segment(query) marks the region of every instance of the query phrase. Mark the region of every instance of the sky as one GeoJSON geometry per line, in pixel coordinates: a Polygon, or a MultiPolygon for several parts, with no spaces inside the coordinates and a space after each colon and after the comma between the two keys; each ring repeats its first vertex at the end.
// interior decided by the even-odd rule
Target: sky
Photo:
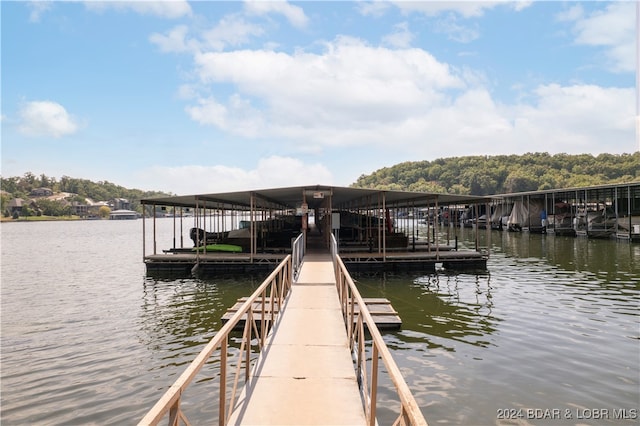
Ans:
{"type": "Polygon", "coordinates": [[[632,153],[640,149],[636,126],[640,126],[637,91],[638,37],[636,29],[640,14],[635,2],[459,1],[172,1],[1,1],[1,176],[43,175],[111,182],[128,188],[190,194],[318,184],[348,187],[360,176],[400,163],[470,155],[495,155],[540,152],[577,154],[632,153]]]}

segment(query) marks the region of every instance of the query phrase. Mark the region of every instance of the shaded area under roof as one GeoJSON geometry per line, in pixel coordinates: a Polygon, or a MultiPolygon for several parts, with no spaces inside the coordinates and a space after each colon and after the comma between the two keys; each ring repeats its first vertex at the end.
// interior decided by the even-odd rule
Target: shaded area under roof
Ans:
{"type": "Polygon", "coordinates": [[[310,210],[323,206],[324,201],[330,197],[332,208],[338,209],[359,208],[374,208],[381,205],[383,193],[387,207],[403,208],[408,207],[421,207],[434,206],[437,200],[438,205],[487,203],[491,201],[491,197],[432,193],[382,190],[320,185],[288,187],[221,193],[200,194],[151,198],[141,200],[141,204],[182,207],[203,207],[215,209],[248,210],[251,205],[251,196],[255,195],[255,208],[283,208],[294,209],[300,206],[304,198],[310,210]]]}
{"type": "Polygon", "coordinates": [[[497,194],[490,196],[493,200],[513,199],[520,197],[530,196],[537,197],[543,197],[550,194],[572,194],[577,192],[582,193],[586,191],[591,193],[595,192],[604,194],[611,193],[616,189],[620,189],[627,188],[633,190],[640,187],[640,181],[636,180],[636,181],[607,184],[595,185],[579,187],[574,187],[560,188],[541,190],[526,191],[509,193],[497,194]]]}

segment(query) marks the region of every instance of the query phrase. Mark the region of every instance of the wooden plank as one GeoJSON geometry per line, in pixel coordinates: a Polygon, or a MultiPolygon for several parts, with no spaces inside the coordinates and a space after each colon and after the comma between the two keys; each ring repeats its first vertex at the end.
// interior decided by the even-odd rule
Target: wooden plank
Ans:
{"type": "Polygon", "coordinates": [[[391,304],[389,300],[385,298],[363,298],[364,301],[367,306],[375,304],[391,304]]]}
{"type": "MultiPolygon", "coordinates": [[[[364,299],[366,305],[377,327],[382,330],[399,329],[402,325],[402,320],[395,309],[391,306],[391,302],[383,297],[370,297],[364,299]]],[[[246,297],[241,297],[221,318],[223,323],[228,321],[233,316],[247,299],[246,297]]],[[[262,301],[258,301],[253,304],[253,317],[256,322],[262,320],[262,301]]],[[[265,300],[265,311],[266,319],[271,319],[271,299],[267,297],[265,300]]],[[[357,321],[358,315],[360,311],[360,307],[356,305],[354,310],[355,316],[354,321],[357,321]]],[[[243,327],[246,320],[246,314],[238,324],[238,328],[243,327]]],[[[275,304],[275,314],[279,312],[279,306],[275,304]]]]}
{"type": "MultiPolygon", "coordinates": [[[[235,305],[228,309],[224,315],[220,318],[224,323],[233,317],[233,316],[243,304],[243,302],[237,302],[235,305]]],[[[252,311],[254,319],[258,320],[262,318],[262,303],[254,303],[252,307],[252,311]]],[[[265,304],[264,310],[266,318],[270,318],[272,312],[270,304],[265,304]]],[[[279,308],[277,304],[276,304],[273,311],[277,315],[279,312],[279,308]]],[[[246,318],[247,314],[244,314],[241,322],[243,323],[246,318]]]]}
{"type": "MultiPolygon", "coordinates": [[[[398,315],[398,312],[395,311],[391,306],[392,305],[374,305],[370,306],[366,306],[372,316],[379,315],[389,314],[390,315],[398,315]]],[[[354,308],[354,312],[358,313],[360,311],[360,307],[356,305],[354,308]]]]}
{"type": "MultiPolygon", "coordinates": [[[[393,308],[390,301],[385,298],[365,298],[365,303],[370,313],[379,329],[395,329],[400,328],[402,321],[397,312],[393,308]]],[[[241,297],[232,307],[228,309],[221,319],[224,322],[228,321],[247,299],[246,297],[241,297]]],[[[255,321],[260,321],[262,318],[262,302],[258,301],[253,304],[253,316],[255,321]]],[[[265,298],[265,309],[266,319],[270,319],[271,315],[271,311],[270,298],[265,298]]],[[[246,320],[246,313],[238,324],[238,328],[243,327],[246,320]]],[[[360,310],[359,306],[355,305],[354,312],[356,321],[360,310]]],[[[279,307],[275,304],[275,313],[279,313],[279,307]]]]}

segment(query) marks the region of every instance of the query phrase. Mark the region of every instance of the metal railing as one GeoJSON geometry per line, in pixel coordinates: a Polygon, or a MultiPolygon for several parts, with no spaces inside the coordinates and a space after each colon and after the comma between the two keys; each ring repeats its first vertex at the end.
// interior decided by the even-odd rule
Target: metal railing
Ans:
{"type": "Polygon", "coordinates": [[[376,410],[379,370],[379,359],[381,358],[389,376],[395,387],[400,403],[400,413],[393,425],[428,425],[406,382],[387,347],[366,305],[338,253],[336,242],[332,235],[331,252],[334,263],[339,298],[350,344],[356,366],[356,374],[362,395],[367,422],[371,426],[376,425],[376,410]],[[365,324],[371,338],[369,353],[367,349],[367,337],[365,333],[365,324]],[[367,371],[367,358],[371,355],[371,370],[367,371]]]}
{"type": "Polygon", "coordinates": [[[258,353],[263,349],[268,331],[274,324],[292,285],[292,256],[288,255],[243,304],[233,316],[216,334],[176,381],[137,425],[156,425],[168,414],[168,425],[190,424],[181,406],[181,398],[184,392],[217,349],[219,349],[220,369],[219,377],[220,383],[218,425],[225,425],[229,420],[238,392],[241,374],[244,369],[244,384],[250,383],[252,367],[257,357],[252,357],[252,340],[256,339],[258,353]],[[232,361],[228,359],[229,345],[229,335],[244,317],[245,321],[242,338],[234,371],[232,361]],[[227,383],[228,372],[234,374],[231,390],[227,389],[232,383],[227,383]],[[254,313],[256,305],[259,309],[254,313]]]}
{"type": "Polygon", "coordinates": [[[296,279],[302,265],[302,263],[305,253],[305,234],[301,233],[292,243],[292,268],[294,280],[296,279]]]}

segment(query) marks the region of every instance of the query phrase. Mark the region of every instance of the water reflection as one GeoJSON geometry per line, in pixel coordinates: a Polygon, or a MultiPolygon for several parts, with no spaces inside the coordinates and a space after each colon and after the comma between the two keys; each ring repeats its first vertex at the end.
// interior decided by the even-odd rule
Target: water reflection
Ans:
{"type": "Polygon", "coordinates": [[[219,289],[215,283],[205,283],[194,280],[154,280],[148,278],[144,280],[142,305],[140,311],[140,321],[142,334],[141,339],[144,343],[156,349],[163,342],[169,346],[163,358],[172,358],[176,351],[180,352],[185,348],[200,345],[208,340],[220,325],[218,312],[223,310],[219,289]]]}
{"type": "MultiPolygon", "coordinates": [[[[229,276],[209,279],[189,278],[177,279],[144,277],[140,314],[139,340],[148,349],[149,359],[146,364],[148,370],[153,376],[150,381],[155,387],[155,392],[147,405],[148,410],[194,359],[222,326],[221,318],[229,307],[233,306],[239,298],[251,295],[265,277],[250,276],[236,277],[229,276]]],[[[216,350],[186,391],[183,408],[191,422],[202,423],[217,418],[218,403],[211,404],[212,395],[219,395],[220,353],[216,350]]],[[[240,333],[230,335],[228,358],[228,365],[234,365],[239,357],[240,333]]],[[[234,378],[227,376],[229,383],[234,378]]],[[[227,374],[232,374],[234,370],[230,370],[227,374]]]]}
{"type": "MultiPolygon", "coordinates": [[[[521,259],[531,259],[535,261],[543,259],[549,264],[570,272],[579,271],[588,271],[598,274],[602,274],[611,279],[628,276],[636,276],[640,271],[640,262],[636,262],[640,257],[640,245],[612,240],[594,240],[594,239],[511,232],[493,232],[491,238],[492,253],[502,253],[506,256],[521,259]]],[[[486,238],[481,243],[485,244],[486,238]]]]}
{"type": "MultiPolygon", "coordinates": [[[[484,347],[492,344],[487,336],[495,332],[499,319],[493,315],[493,302],[489,274],[454,274],[441,271],[435,274],[421,275],[405,275],[389,274],[367,275],[361,274],[356,276],[357,285],[364,297],[387,297],[403,321],[402,330],[395,336],[401,343],[412,343],[421,342],[426,345],[426,349],[443,348],[449,351],[455,351],[454,341],[484,347]]],[[[394,340],[390,338],[388,343],[392,349],[396,349],[394,340]]]]}
{"type": "MultiPolygon", "coordinates": [[[[442,271],[427,275],[395,275],[357,276],[358,285],[365,297],[387,297],[403,319],[403,330],[383,336],[429,423],[462,424],[496,424],[496,410],[508,408],[573,410],[577,407],[614,410],[637,406],[640,358],[639,333],[640,301],[640,247],[634,244],[566,237],[493,232],[490,241],[491,256],[485,273],[452,274],[442,271]]],[[[610,419],[584,419],[583,424],[636,424],[637,419],[610,419]]],[[[384,410],[394,406],[392,391],[381,391],[384,410]]],[[[565,419],[557,424],[576,424],[565,419]]],[[[482,231],[478,237],[489,239],[482,231]]]]}
{"type": "Polygon", "coordinates": [[[200,346],[207,343],[222,325],[221,318],[227,310],[241,297],[249,296],[262,281],[257,277],[248,276],[246,277],[225,277],[214,279],[162,279],[146,277],[143,284],[143,294],[140,312],[141,340],[151,347],[163,351],[157,346],[162,342],[170,346],[169,353],[193,346],[200,346]]]}

